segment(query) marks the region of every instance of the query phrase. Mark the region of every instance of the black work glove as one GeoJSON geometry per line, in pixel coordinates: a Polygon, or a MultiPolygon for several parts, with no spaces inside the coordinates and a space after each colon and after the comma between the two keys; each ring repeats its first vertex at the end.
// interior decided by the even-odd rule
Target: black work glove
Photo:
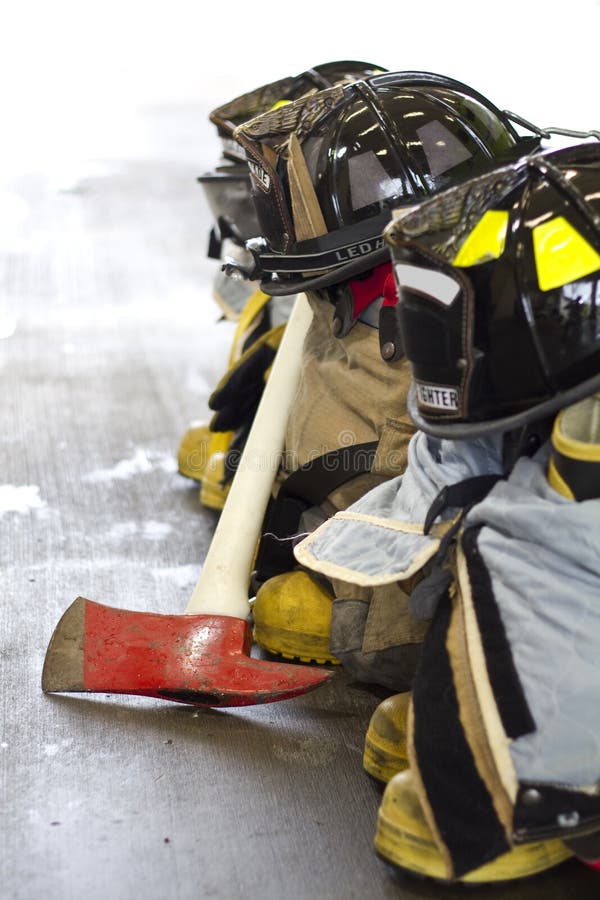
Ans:
{"type": "Polygon", "coordinates": [[[221,379],[208,401],[209,408],[216,411],[209,424],[211,431],[236,431],[244,426],[249,428],[259,404],[269,371],[286,325],[282,324],[266,332],[251,345],[221,379]]]}

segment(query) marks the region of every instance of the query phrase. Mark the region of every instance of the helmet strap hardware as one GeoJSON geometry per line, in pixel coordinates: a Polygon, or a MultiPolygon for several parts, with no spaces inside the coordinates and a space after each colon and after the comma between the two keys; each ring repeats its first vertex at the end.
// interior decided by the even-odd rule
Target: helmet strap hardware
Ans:
{"type": "Polygon", "coordinates": [[[335,298],[334,303],[334,316],[332,326],[335,337],[342,338],[346,336],[350,331],[355,323],[354,298],[351,289],[345,284],[337,286],[332,292],[335,298]]]}
{"type": "Polygon", "coordinates": [[[401,329],[398,305],[382,305],[379,315],[379,334],[380,352],[383,359],[388,363],[396,362],[403,356],[404,350],[401,329]]]}
{"type": "Polygon", "coordinates": [[[600,140],[600,131],[596,130],[582,131],[552,126],[544,128],[537,126],[518,114],[508,110],[504,110],[504,115],[513,122],[527,129],[533,133],[544,139],[549,139],[552,135],[572,137],[580,139],[593,138],[600,140]]]}

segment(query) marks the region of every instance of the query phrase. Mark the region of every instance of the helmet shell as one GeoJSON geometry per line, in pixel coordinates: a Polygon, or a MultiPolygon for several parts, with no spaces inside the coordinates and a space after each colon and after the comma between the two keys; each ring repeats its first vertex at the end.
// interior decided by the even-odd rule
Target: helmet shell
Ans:
{"type": "Polygon", "coordinates": [[[217,128],[222,147],[222,158],[216,168],[199,176],[198,181],[202,186],[215,221],[222,224],[222,231],[234,230],[239,240],[245,241],[261,233],[251,195],[250,178],[244,150],[233,138],[234,129],[240,124],[282,102],[290,102],[309,93],[338,84],[384,72],[383,68],[366,61],[343,60],[329,62],[317,65],[296,76],[290,76],[264,85],[239,96],[215,109],[209,114],[209,119],[217,128]]]}
{"type": "Polygon", "coordinates": [[[375,266],[387,256],[381,233],[390,220],[392,206],[415,204],[425,197],[537,148],[540,138],[520,138],[507,116],[469,86],[444,76],[425,72],[385,73],[320,92],[246,122],[235,130],[235,138],[246,148],[258,218],[265,244],[259,255],[259,266],[264,272],[264,289],[279,293],[328,286],[375,266]],[[314,210],[312,235],[307,230],[299,197],[314,210]]]}

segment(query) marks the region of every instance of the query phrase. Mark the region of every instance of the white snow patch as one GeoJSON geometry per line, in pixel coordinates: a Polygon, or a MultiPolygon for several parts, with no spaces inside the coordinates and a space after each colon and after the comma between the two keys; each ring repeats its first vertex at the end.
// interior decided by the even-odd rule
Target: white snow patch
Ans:
{"type": "Polygon", "coordinates": [[[161,540],[167,536],[172,532],[173,528],[170,524],[153,520],[149,520],[141,524],[128,520],[121,522],[115,523],[111,528],[107,535],[109,539],[117,541],[136,535],[141,535],[144,539],[151,540],[161,540]]]}
{"type": "Polygon", "coordinates": [[[84,476],[82,480],[86,482],[96,483],[109,482],[116,480],[125,480],[140,474],[148,473],[157,469],[170,473],[177,471],[177,464],[174,456],[154,451],[147,451],[142,448],[137,448],[132,457],[121,460],[112,467],[93,471],[84,476]]]}
{"type": "Polygon", "coordinates": [[[84,476],[82,480],[88,482],[96,483],[101,482],[109,482],[115,480],[124,480],[138,474],[152,471],[152,465],[146,452],[142,449],[137,448],[132,458],[120,460],[116,465],[111,468],[101,469],[96,470],[84,476]]]}
{"type": "Polygon", "coordinates": [[[0,516],[7,512],[15,512],[24,514],[34,509],[40,509],[46,506],[46,502],[40,497],[40,488],[36,485],[26,485],[18,486],[6,484],[0,486],[0,516]]]}
{"type": "Polygon", "coordinates": [[[199,576],[202,566],[189,564],[179,566],[158,568],[152,569],[152,575],[158,579],[167,579],[175,583],[177,586],[182,588],[191,586],[195,584],[199,576]]]}
{"type": "Polygon", "coordinates": [[[151,540],[160,540],[164,538],[173,531],[173,527],[168,523],[159,522],[154,520],[149,520],[143,524],[142,533],[144,538],[151,540]]]}
{"type": "Polygon", "coordinates": [[[69,748],[74,742],[72,738],[61,739],[60,743],[52,743],[44,745],[44,751],[45,755],[52,757],[57,755],[61,749],[69,748]]]}
{"type": "Polygon", "coordinates": [[[113,525],[107,535],[108,539],[120,540],[136,534],[138,530],[138,526],[136,522],[132,521],[117,522],[113,525]]]}
{"type": "Polygon", "coordinates": [[[175,456],[170,454],[151,453],[150,458],[154,463],[155,467],[167,473],[174,473],[178,470],[177,463],[175,456]]]}
{"type": "MultiPolygon", "coordinates": [[[[49,507],[44,503],[40,509],[36,511],[36,518],[39,520],[46,520],[56,518],[60,515],[57,510],[53,509],[49,507]]],[[[65,541],[64,535],[60,540],[65,541]]]]}

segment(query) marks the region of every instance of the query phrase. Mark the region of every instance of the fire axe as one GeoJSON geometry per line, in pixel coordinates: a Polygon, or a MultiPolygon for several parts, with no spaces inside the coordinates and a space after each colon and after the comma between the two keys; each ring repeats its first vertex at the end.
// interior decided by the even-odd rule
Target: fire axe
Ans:
{"type": "Polygon", "coordinates": [[[330,679],[332,673],[322,668],[264,660],[251,656],[252,636],[249,615],[248,585],[263,519],[283,450],[286,426],[300,376],[302,361],[302,347],[312,316],[306,296],[299,293],[282,338],[249,435],[201,571],[184,613],[172,615],[113,608],[79,596],[61,617],[48,645],[42,675],[43,692],[76,692],[130,694],[157,698],[204,707],[242,706],[285,700],[312,690],[330,679]]]}

